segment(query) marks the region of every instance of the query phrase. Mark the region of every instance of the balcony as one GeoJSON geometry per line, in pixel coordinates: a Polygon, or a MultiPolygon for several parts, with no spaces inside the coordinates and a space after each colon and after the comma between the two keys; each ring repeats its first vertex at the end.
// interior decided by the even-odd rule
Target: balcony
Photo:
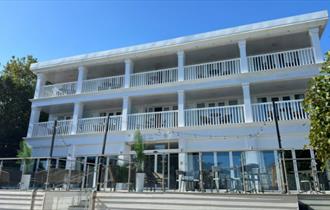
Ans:
{"type": "MultiPolygon", "coordinates": [[[[307,48],[301,48],[293,50],[283,51],[273,53],[259,54],[247,57],[249,72],[256,72],[296,67],[306,65],[315,64],[315,60],[312,47],[307,48]]],[[[231,75],[236,75],[241,73],[240,58],[235,58],[233,59],[219,60],[215,61],[184,66],[184,80],[195,80],[221,77],[231,75]]],[[[138,87],[158,85],[161,84],[174,83],[178,81],[178,68],[176,67],[143,72],[134,73],[130,75],[130,87],[138,87]]],[[[115,89],[124,88],[124,75],[115,75],[117,76],[104,77],[93,79],[83,80],[81,93],[89,93],[113,90],[115,89]]],[[[77,82],[69,82],[67,83],[61,83],[50,85],[45,85],[40,96],[41,98],[64,96],[77,94],[77,82]]],[[[117,69],[118,73],[122,73],[117,69]]]]}
{"type": "Polygon", "coordinates": [[[244,105],[236,105],[232,106],[228,106],[203,108],[185,109],[185,126],[209,126],[213,125],[230,124],[243,123],[244,121],[244,105]]]}
{"type": "Polygon", "coordinates": [[[41,97],[54,97],[63,96],[72,95],[76,94],[77,86],[77,82],[71,82],[67,83],[60,83],[52,85],[48,85],[44,86],[43,93],[42,91],[41,97]]]}
{"type": "Polygon", "coordinates": [[[209,78],[223,76],[238,74],[240,73],[240,58],[236,58],[234,59],[226,60],[211,62],[205,63],[186,66],[185,67],[184,69],[185,73],[185,80],[191,80],[209,78]]]}
{"type": "MultiPolygon", "coordinates": [[[[195,127],[208,126],[227,125],[245,123],[244,114],[244,104],[239,105],[221,106],[202,108],[194,108],[184,109],[185,127],[195,127]]],[[[128,119],[127,130],[145,130],[150,129],[173,128],[178,127],[178,110],[173,110],[169,111],[151,112],[128,114],[128,119]]],[[[56,135],[69,135],[72,133],[82,134],[97,133],[103,133],[105,130],[107,117],[91,117],[87,118],[82,118],[78,120],[77,132],[72,130],[72,120],[59,120],[56,129],[56,135]]],[[[278,115],[278,120],[283,121],[299,120],[308,119],[308,115],[303,108],[303,99],[298,100],[280,101],[275,102],[278,115]]],[[[262,122],[273,121],[274,117],[273,107],[271,102],[259,103],[252,104],[253,118],[253,122],[262,122]]],[[[54,121],[50,121],[48,122],[42,122],[34,124],[32,133],[32,137],[46,137],[51,136],[53,131],[54,121]]],[[[110,116],[109,121],[108,130],[109,132],[122,130],[122,118],[121,114],[116,116],[110,116]]]]}
{"type": "MultiPolygon", "coordinates": [[[[50,121],[46,122],[42,122],[34,124],[32,133],[32,137],[44,137],[51,136],[53,132],[54,125],[54,121],[50,121]]],[[[56,131],[56,135],[67,135],[71,134],[72,126],[72,120],[61,120],[57,121],[56,131]]]]}
{"type": "Polygon", "coordinates": [[[145,86],[161,84],[169,83],[178,81],[178,68],[167,68],[169,69],[164,69],[153,71],[143,72],[139,73],[135,73],[131,75],[130,86],[132,87],[145,86]]]}
{"type": "Polygon", "coordinates": [[[248,67],[250,72],[254,72],[261,71],[276,69],[295,67],[305,65],[313,64],[316,62],[315,61],[312,48],[301,48],[303,49],[299,49],[279,52],[273,53],[264,54],[252,56],[248,56],[248,67]]]}
{"type": "MultiPolygon", "coordinates": [[[[79,119],[78,122],[78,128],[77,133],[81,134],[90,133],[102,133],[105,131],[106,125],[107,117],[95,117],[91,118],[87,118],[79,119]]],[[[122,116],[112,116],[109,118],[108,131],[119,131],[121,130],[122,120],[122,116]]]]}
{"type": "MultiPolygon", "coordinates": [[[[304,111],[302,103],[303,103],[303,99],[298,99],[300,100],[280,101],[275,102],[278,115],[278,120],[285,121],[289,120],[293,120],[308,119],[308,114],[304,111]]],[[[266,103],[262,103],[252,104],[253,116],[254,122],[259,122],[272,121],[274,118],[274,114],[272,102],[268,102],[266,103]]]]}
{"type": "Polygon", "coordinates": [[[166,128],[170,128],[177,127],[178,125],[178,111],[164,111],[160,112],[154,112],[142,113],[130,114],[128,117],[128,129],[130,130],[134,130],[138,129],[142,130],[149,129],[166,128]]]}
{"type": "Polygon", "coordinates": [[[94,79],[86,80],[83,81],[82,90],[82,92],[86,93],[93,92],[97,92],[115,89],[123,88],[124,86],[124,76],[122,75],[118,76],[115,76],[103,78],[94,79]]]}

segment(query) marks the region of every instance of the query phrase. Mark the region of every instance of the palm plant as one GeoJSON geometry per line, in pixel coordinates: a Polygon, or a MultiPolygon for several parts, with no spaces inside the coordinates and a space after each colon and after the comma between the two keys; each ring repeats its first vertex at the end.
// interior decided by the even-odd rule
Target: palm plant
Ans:
{"type": "Polygon", "coordinates": [[[24,140],[20,142],[19,148],[17,156],[18,158],[22,158],[22,162],[24,166],[24,173],[28,172],[32,166],[33,161],[30,159],[29,159],[32,155],[32,150],[31,148],[26,141],[24,141],[24,140]]]}
{"type": "Polygon", "coordinates": [[[143,138],[141,134],[140,130],[137,130],[134,134],[134,139],[133,150],[135,151],[136,155],[136,170],[139,174],[140,173],[144,171],[144,162],[145,158],[144,151],[144,145],[143,138]]]}

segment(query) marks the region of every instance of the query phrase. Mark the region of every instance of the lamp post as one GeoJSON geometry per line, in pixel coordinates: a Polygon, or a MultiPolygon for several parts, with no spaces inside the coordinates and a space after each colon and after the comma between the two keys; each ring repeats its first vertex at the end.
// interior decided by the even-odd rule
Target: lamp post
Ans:
{"type": "Polygon", "coordinates": [[[47,190],[49,183],[49,178],[51,161],[53,154],[54,143],[56,134],[57,120],[55,120],[54,123],[52,131],[52,134],[51,143],[49,157],[47,163],[47,174],[46,178],[45,189],[47,190]]]}
{"type": "Polygon", "coordinates": [[[97,186],[97,191],[100,191],[101,179],[102,170],[104,161],[104,157],[106,144],[108,131],[110,117],[110,113],[109,115],[108,113],[105,127],[105,131],[103,141],[102,150],[101,155],[99,159],[99,166],[97,186]]]}
{"type": "Polygon", "coordinates": [[[274,116],[275,125],[276,129],[278,144],[280,156],[281,164],[281,170],[283,178],[284,188],[284,193],[288,193],[287,183],[288,183],[286,171],[285,163],[284,154],[282,146],[281,138],[279,129],[278,120],[278,113],[277,106],[274,99],[273,101],[272,99],[272,104],[274,116]]]}

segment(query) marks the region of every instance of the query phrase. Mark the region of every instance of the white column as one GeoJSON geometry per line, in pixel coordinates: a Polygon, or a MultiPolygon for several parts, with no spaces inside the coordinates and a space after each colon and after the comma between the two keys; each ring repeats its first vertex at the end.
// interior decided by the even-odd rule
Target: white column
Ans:
{"type": "Polygon", "coordinates": [[[27,137],[32,137],[33,127],[34,123],[38,123],[39,122],[40,114],[41,109],[38,107],[32,107],[31,109],[30,118],[28,130],[27,137]]]}
{"type": "Polygon", "coordinates": [[[46,79],[45,75],[42,73],[38,73],[37,75],[37,79],[36,84],[34,98],[37,99],[35,98],[40,98],[42,96],[43,90],[43,86],[45,85],[46,79]]]}
{"type": "MultiPolygon", "coordinates": [[[[185,150],[186,150],[186,144],[184,139],[179,139],[179,147],[180,151],[178,155],[178,161],[179,161],[178,165],[179,171],[187,172],[188,170],[188,159],[187,154],[185,150]]],[[[179,181],[178,186],[178,190],[181,192],[185,192],[186,190],[186,186],[184,182],[182,182],[182,180],[183,176],[181,174],[178,178],[179,181]]]]}
{"type": "Polygon", "coordinates": [[[128,115],[130,112],[130,98],[128,96],[124,96],[123,100],[122,117],[122,130],[124,131],[128,129],[128,115]]]}
{"type": "Polygon", "coordinates": [[[78,73],[77,88],[76,93],[78,94],[82,93],[83,82],[87,77],[87,75],[88,71],[86,67],[82,66],[81,65],[78,69],[78,73]]]}
{"type": "Polygon", "coordinates": [[[178,127],[184,127],[185,125],[185,116],[184,112],[185,106],[185,94],[183,90],[179,90],[178,93],[178,127]]]}
{"type": "Polygon", "coordinates": [[[244,114],[245,122],[253,122],[252,106],[251,104],[250,87],[249,83],[243,83],[242,85],[244,101],[244,114]]]}
{"type": "Polygon", "coordinates": [[[248,65],[246,49],[246,40],[242,40],[238,42],[240,55],[240,65],[241,73],[247,73],[248,71],[248,65]]]}
{"type": "Polygon", "coordinates": [[[320,44],[319,33],[319,28],[313,28],[309,29],[309,34],[311,42],[311,46],[312,45],[315,58],[316,63],[322,63],[324,61],[322,52],[320,44]]]}
{"type": "Polygon", "coordinates": [[[126,59],[125,62],[125,73],[124,84],[125,82],[124,86],[125,88],[129,88],[130,86],[130,77],[133,72],[134,67],[134,63],[133,62],[131,59],[126,59]]]}
{"type": "Polygon", "coordinates": [[[83,104],[79,102],[76,102],[74,105],[74,111],[72,119],[72,127],[71,134],[76,134],[78,127],[78,121],[81,117],[82,119],[83,109],[83,104]]]}
{"type": "Polygon", "coordinates": [[[184,51],[179,51],[177,52],[178,60],[178,81],[184,81],[184,73],[185,59],[185,55],[184,51]]]}

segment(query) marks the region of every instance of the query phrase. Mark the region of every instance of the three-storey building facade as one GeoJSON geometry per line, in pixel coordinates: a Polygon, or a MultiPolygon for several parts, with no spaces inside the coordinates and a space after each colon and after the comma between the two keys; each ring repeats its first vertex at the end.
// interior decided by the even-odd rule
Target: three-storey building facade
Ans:
{"type": "MultiPolygon", "coordinates": [[[[320,45],[320,39],[328,18],[326,10],[307,14],[246,25],[151,43],[32,64],[31,69],[37,76],[37,82],[28,131],[26,139],[33,148],[33,157],[46,157],[49,153],[54,122],[57,119],[54,155],[58,157],[65,157],[70,153],[85,160],[100,155],[108,114],[109,120],[106,154],[110,156],[118,156],[124,159],[132,153],[131,146],[135,130],[140,130],[145,141],[146,169],[157,172],[163,167],[161,157],[166,156],[167,188],[177,188],[176,170],[188,172],[194,176],[210,170],[215,166],[219,169],[220,177],[229,176],[232,182],[243,173],[238,169],[243,166],[257,164],[259,172],[263,174],[264,190],[274,191],[281,190],[281,176],[277,152],[279,148],[274,121],[274,109],[271,101],[275,101],[282,144],[285,152],[290,190],[301,190],[303,186],[301,172],[304,158],[314,158],[314,150],[303,150],[308,141],[309,125],[308,114],[303,110],[302,102],[309,80],[319,73],[323,60],[323,56],[320,45]]],[[[213,181],[205,174],[203,178],[206,187],[213,181]]],[[[220,189],[225,189],[227,183],[220,181],[220,189]]],[[[328,184],[324,183],[324,188],[329,188],[328,184]]]]}

